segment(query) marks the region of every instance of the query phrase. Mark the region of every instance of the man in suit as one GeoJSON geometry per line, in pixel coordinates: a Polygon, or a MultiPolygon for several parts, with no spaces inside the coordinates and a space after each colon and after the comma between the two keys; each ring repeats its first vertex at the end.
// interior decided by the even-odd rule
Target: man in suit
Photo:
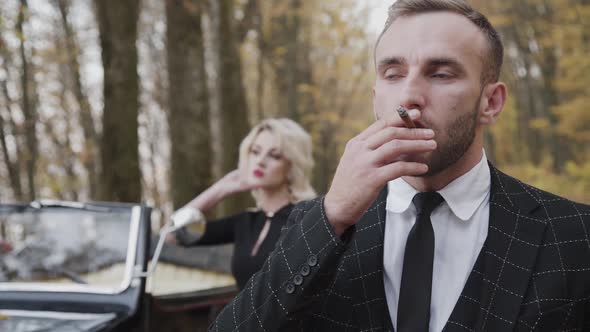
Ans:
{"type": "Polygon", "coordinates": [[[460,0],[397,0],[390,9],[388,21],[375,49],[376,75],[373,110],[378,121],[348,142],[330,188],[325,197],[301,204],[295,208],[276,248],[263,267],[248,283],[245,288],[221,313],[210,327],[212,331],[590,331],[590,208],[542,191],[503,174],[487,161],[483,147],[484,129],[500,114],[506,99],[506,86],[498,80],[504,50],[498,34],[485,17],[460,0]],[[417,128],[406,129],[395,110],[400,106],[407,108],[417,128]]]}

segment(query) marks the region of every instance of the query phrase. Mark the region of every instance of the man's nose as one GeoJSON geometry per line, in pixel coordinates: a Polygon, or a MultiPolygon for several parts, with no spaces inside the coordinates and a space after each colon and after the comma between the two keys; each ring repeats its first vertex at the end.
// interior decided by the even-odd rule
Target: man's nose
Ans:
{"type": "Polygon", "coordinates": [[[401,94],[400,105],[404,107],[409,110],[414,109],[422,110],[425,104],[425,100],[424,91],[425,91],[424,82],[418,75],[408,75],[404,81],[401,90],[401,94]]]}

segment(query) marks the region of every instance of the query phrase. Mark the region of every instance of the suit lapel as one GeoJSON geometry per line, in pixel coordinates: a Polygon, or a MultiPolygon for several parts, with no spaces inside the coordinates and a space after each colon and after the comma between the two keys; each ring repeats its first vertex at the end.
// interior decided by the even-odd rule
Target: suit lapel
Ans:
{"type": "Polygon", "coordinates": [[[356,231],[350,245],[350,260],[346,267],[353,271],[351,278],[352,288],[355,295],[355,312],[358,318],[359,330],[376,331],[392,331],[391,322],[385,296],[383,277],[383,245],[385,222],[385,210],[387,194],[387,186],[385,186],[371,206],[356,225],[356,231]]]}
{"type": "Polygon", "coordinates": [[[473,269],[445,327],[445,331],[467,328],[477,331],[508,331],[512,330],[531,277],[532,271],[547,223],[541,214],[536,193],[519,181],[500,172],[490,164],[491,176],[490,210],[488,236],[478,257],[473,269]]]}

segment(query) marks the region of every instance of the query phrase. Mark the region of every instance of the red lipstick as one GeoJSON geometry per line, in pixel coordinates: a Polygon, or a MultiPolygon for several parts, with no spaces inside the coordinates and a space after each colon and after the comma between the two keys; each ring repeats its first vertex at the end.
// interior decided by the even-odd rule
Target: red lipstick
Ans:
{"type": "Polygon", "coordinates": [[[253,173],[255,177],[256,177],[260,178],[264,176],[264,172],[263,172],[259,170],[255,170],[253,173]]]}

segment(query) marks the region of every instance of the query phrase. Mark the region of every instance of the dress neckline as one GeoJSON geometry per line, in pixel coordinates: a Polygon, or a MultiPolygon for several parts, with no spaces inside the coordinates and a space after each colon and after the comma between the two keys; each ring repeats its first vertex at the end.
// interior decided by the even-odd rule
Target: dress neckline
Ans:
{"type": "Polygon", "coordinates": [[[267,219],[271,219],[286,212],[288,210],[290,210],[293,205],[293,203],[289,203],[291,202],[288,203],[277,210],[278,211],[272,212],[267,212],[262,209],[263,208],[258,208],[258,212],[262,213],[267,219]]]}

